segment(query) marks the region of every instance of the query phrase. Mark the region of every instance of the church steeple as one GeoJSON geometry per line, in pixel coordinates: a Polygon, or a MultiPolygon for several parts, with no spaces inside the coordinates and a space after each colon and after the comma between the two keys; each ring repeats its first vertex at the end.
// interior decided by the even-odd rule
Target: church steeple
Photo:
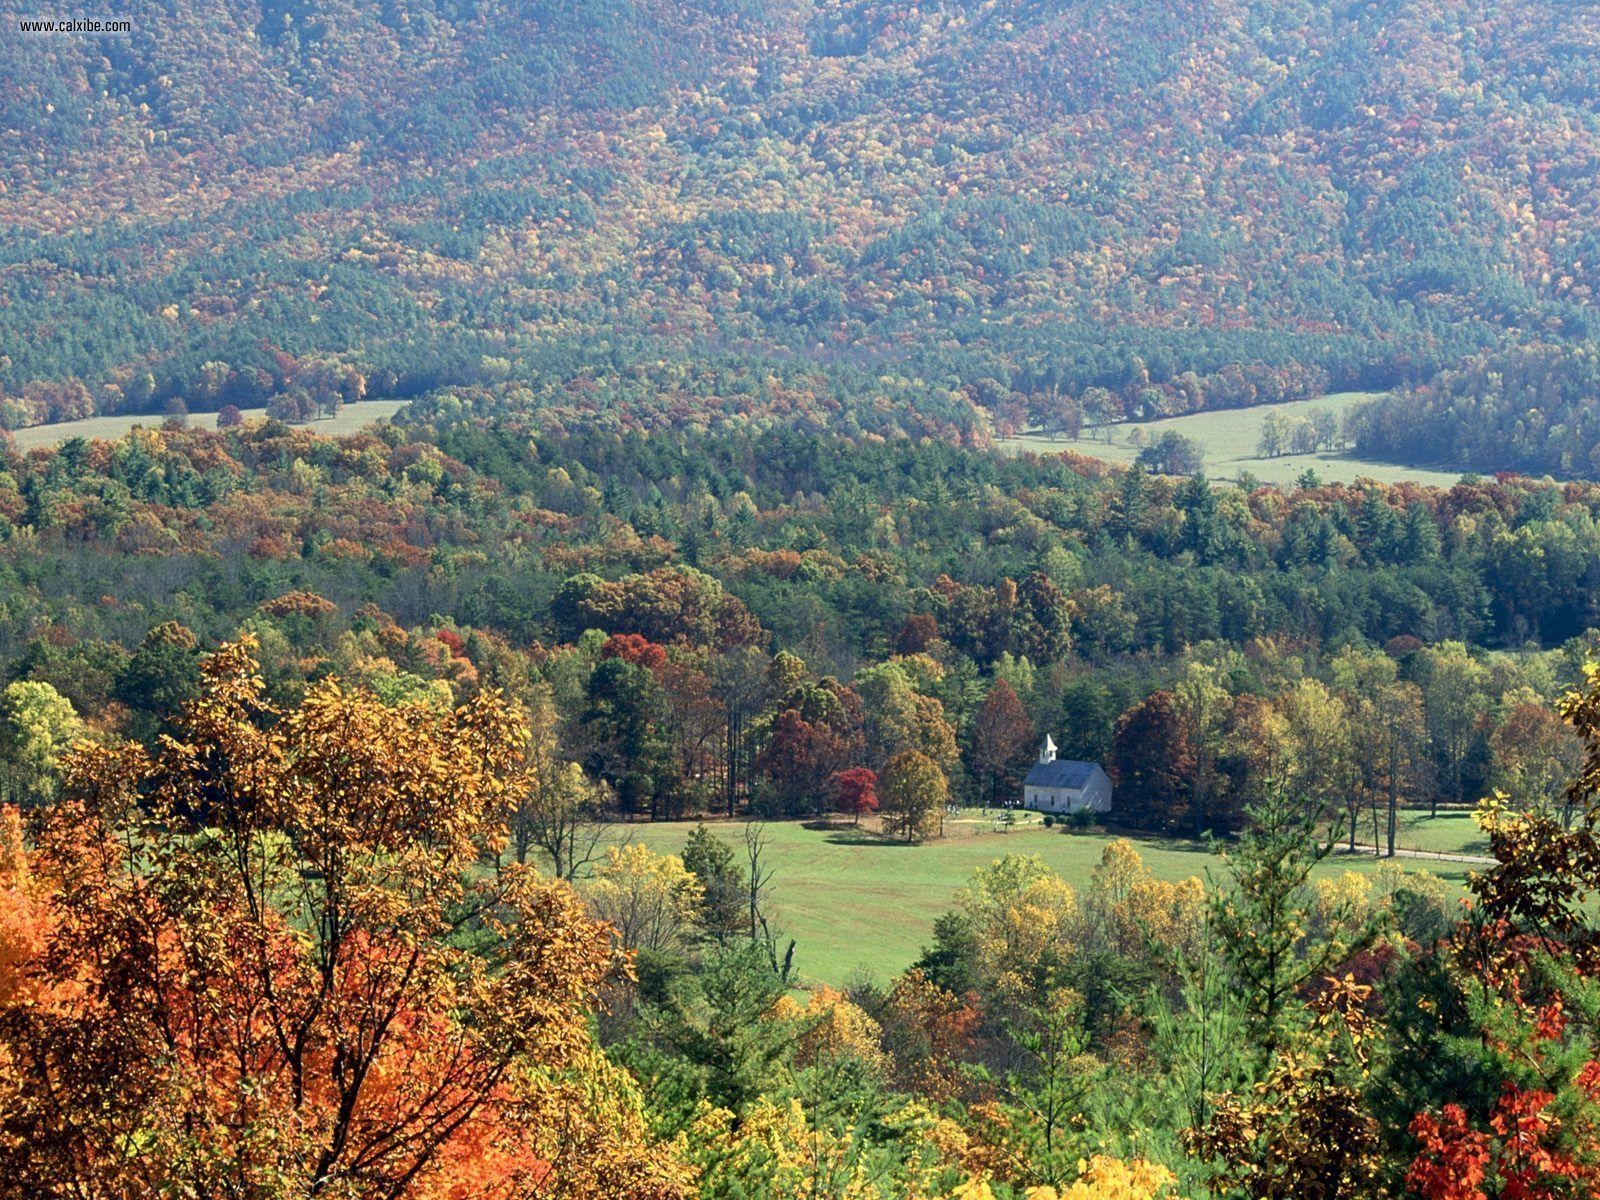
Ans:
{"type": "Polygon", "coordinates": [[[1056,758],[1057,748],[1051,737],[1047,734],[1040,749],[1038,763],[1043,764],[1054,762],[1056,758]]]}

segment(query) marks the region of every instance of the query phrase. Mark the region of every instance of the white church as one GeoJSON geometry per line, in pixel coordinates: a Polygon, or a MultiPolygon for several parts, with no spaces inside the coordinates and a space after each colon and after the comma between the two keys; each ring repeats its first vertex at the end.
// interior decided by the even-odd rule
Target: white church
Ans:
{"type": "Polygon", "coordinates": [[[1074,813],[1086,810],[1105,814],[1112,809],[1113,786],[1104,769],[1097,763],[1057,759],[1057,745],[1046,735],[1037,761],[1024,779],[1023,808],[1049,813],[1074,813]]]}

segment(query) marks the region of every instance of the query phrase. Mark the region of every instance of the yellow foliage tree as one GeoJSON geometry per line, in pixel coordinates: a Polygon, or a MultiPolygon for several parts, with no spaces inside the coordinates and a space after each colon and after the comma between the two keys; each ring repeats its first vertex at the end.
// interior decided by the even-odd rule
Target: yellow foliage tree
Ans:
{"type": "Polygon", "coordinates": [[[699,1168],[702,1194],[759,1196],[763,1200],[813,1200],[821,1195],[836,1200],[878,1200],[887,1195],[914,1200],[994,1200],[986,1176],[971,1163],[967,1136],[958,1124],[916,1101],[877,1117],[884,1129],[908,1153],[892,1167],[862,1150],[848,1132],[823,1128],[796,1098],[782,1102],[762,1098],[738,1118],[726,1109],[704,1106],[688,1133],[688,1158],[699,1168]]]}
{"type": "Polygon", "coordinates": [[[796,1039],[795,1060],[797,1066],[806,1067],[852,1058],[880,1075],[888,1071],[891,1062],[881,1047],[882,1029],[871,1016],[841,993],[824,985],[812,992],[804,1007],[787,994],[779,999],[773,1014],[780,1019],[797,1023],[803,1030],[796,1039]]]}
{"type": "Polygon", "coordinates": [[[1196,876],[1177,882],[1154,879],[1132,843],[1125,839],[1117,839],[1107,844],[1084,897],[1085,939],[1097,939],[1104,949],[1124,958],[1146,959],[1154,946],[1165,958],[1196,952],[1206,916],[1204,885],[1196,876]]]}
{"type": "Polygon", "coordinates": [[[1084,1165],[1082,1177],[1063,1190],[1047,1187],[1030,1188],[1025,1194],[1026,1200],[1157,1200],[1171,1195],[1170,1190],[1176,1182],[1174,1175],[1163,1166],[1140,1159],[1127,1161],[1103,1156],[1095,1156],[1084,1165]]]}
{"type": "Polygon", "coordinates": [[[855,1153],[849,1139],[826,1129],[814,1127],[798,1098],[778,1103],[761,1097],[738,1118],[727,1109],[706,1107],[690,1131],[691,1156],[701,1171],[702,1187],[711,1194],[726,1194],[730,1186],[742,1187],[744,1194],[761,1196],[765,1200],[806,1200],[822,1194],[841,1200],[875,1200],[880,1193],[861,1156],[855,1153]]]}
{"type": "Polygon", "coordinates": [[[703,898],[703,886],[678,856],[658,855],[641,844],[607,848],[606,862],[596,870],[595,877],[584,893],[595,915],[612,925],[621,944],[629,949],[662,952],[682,946],[703,898]]]}
{"type": "Polygon", "coordinates": [[[1041,981],[1066,962],[1077,944],[1081,933],[1081,915],[1075,892],[1037,856],[1008,855],[977,870],[968,886],[957,893],[957,907],[967,919],[975,936],[977,970],[988,994],[1022,1000],[1034,994],[1041,981]]]}

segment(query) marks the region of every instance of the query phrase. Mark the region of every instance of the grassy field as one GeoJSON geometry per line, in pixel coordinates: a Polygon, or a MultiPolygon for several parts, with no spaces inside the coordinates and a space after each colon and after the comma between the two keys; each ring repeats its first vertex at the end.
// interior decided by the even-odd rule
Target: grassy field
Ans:
{"type": "MultiPolygon", "coordinates": [[[[1435,818],[1424,811],[1401,810],[1397,824],[1396,846],[1398,851],[1474,856],[1487,856],[1490,852],[1489,839],[1478,826],[1471,812],[1458,809],[1440,812],[1435,818]]],[[[1358,843],[1370,845],[1373,838],[1373,827],[1370,815],[1365,816],[1357,833],[1358,843]]],[[[1380,828],[1380,841],[1384,838],[1380,828]]]]}
{"type": "Polygon", "coordinates": [[[1203,449],[1205,470],[1212,479],[1235,480],[1246,470],[1265,483],[1291,484],[1309,468],[1325,482],[1348,482],[1365,477],[1385,483],[1408,481],[1450,487],[1460,475],[1357,459],[1345,453],[1329,452],[1261,459],[1257,453],[1262,423],[1269,411],[1289,416],[1301,416],[1320,407],[1342,415],[1351,406],[1373,398],[1373,393],[1339,393],[1315,399],[1242,409],[1214,411],[1143,423],[1125,423],[1097,429],[1095,438],[1055,439],[1045,435],[1029,434],[1005,440],[1002,444],[1007,449],[1046,452],[1068,450],[1109,461],[1132,462],[1141,449],[1128,441],[1135,428],[1142,431],[1146,442],[1153,442],[1169,429],[1199,442],[1203,449]]]}
{"type": "MultiPolygon", "coordinates": [[[[108,440],[120,438],[135,426],[158,428],[162,422],[161,416],[148,414],[103,417],[31,427],[12,432],[19,450],[57,446],[74,437],[108,440]]],[[[368,400],[346,406],[336,417],[309,423],[306,427],[317,433],[333,436],[349,434],[377,421],[390,418],[406,404],[403,400],[368,400]]],[[[216,414],[193,414],[188,422],[194,428],[215,429],[216,414]]],[[[264,418],[265,409],[249,409],[242,412],[247,421],[264,418]]]]}
{"type": "Polygon", "coordinates": [[[1489,852],[1489,839],[1478,826],[1470,812],[1450,811],[1431,818],[1427,813],[1403,813],[1397,827],[1397,847],[1414,850],[1486,856],[1489,852]]]}
{"type": "MultiPolygon", "coordinates": [[[[1035,821],[1002,833],[973,814],[948,824],[948,836],[915,846],[891,842],[848,826],[826,829],[776,822],[763,825],[775,874],[771,902],[777,925],[797,943],[795,963],[803,981],[842,984],[861,977],[885,980],[908,968],[931,939],[935,917],[951,907],[952,894],[967,882],[974,870],[1005,854],[1036,854],[1073,886],[1084,886],[1110,838],[1104,834],[1046,829],[1035,821]]],[[[1191,841],[1148,838],[1135,841],[1148,867],[1159,878],[1175,880],[1216,871],[1221,866],[1207,847],[1191,841]]],[[[614,838],[643,844],[660,853],[679,853],[693,825],[686,823],[615,825],[614,838]]],[[[1470,869],[1462,864],[1405,861],[1406,869],[1427,870],[1459,883],[1470,869]]],[[[1323,873],[1373,869],[1372,858],[1336,856],[1318,869],[1323,873]]],[[[719,821],[710,828],[742,852],[743,824],[719,821]]]]}

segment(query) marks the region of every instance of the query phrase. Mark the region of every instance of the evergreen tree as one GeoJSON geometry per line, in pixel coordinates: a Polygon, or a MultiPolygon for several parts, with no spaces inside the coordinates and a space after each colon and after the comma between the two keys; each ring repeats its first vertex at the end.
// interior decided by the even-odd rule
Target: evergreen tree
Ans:
{"type": "Polygon", "coordinates": [[[1348,954],[1362,934],[1349,926],[1349,913],[1334,914],[1335,935],[1317,939],[1311,936],[1314,897],[1307,887],[1313,871],[1331,852],[1335,843],[1323,830],[1323,814],[1277,783],[1269,783],[1260,799],[1246,809],[1247,824],[1236,845],[1225,855],[1226,879],[1214,893],[1212,918],[1225,962],[1244,1007],[1251,1044],[1261,1062],[1268,1062],[1300,1020],[1296,998],[1304,985],[1321,978],[1348,954]]]}

